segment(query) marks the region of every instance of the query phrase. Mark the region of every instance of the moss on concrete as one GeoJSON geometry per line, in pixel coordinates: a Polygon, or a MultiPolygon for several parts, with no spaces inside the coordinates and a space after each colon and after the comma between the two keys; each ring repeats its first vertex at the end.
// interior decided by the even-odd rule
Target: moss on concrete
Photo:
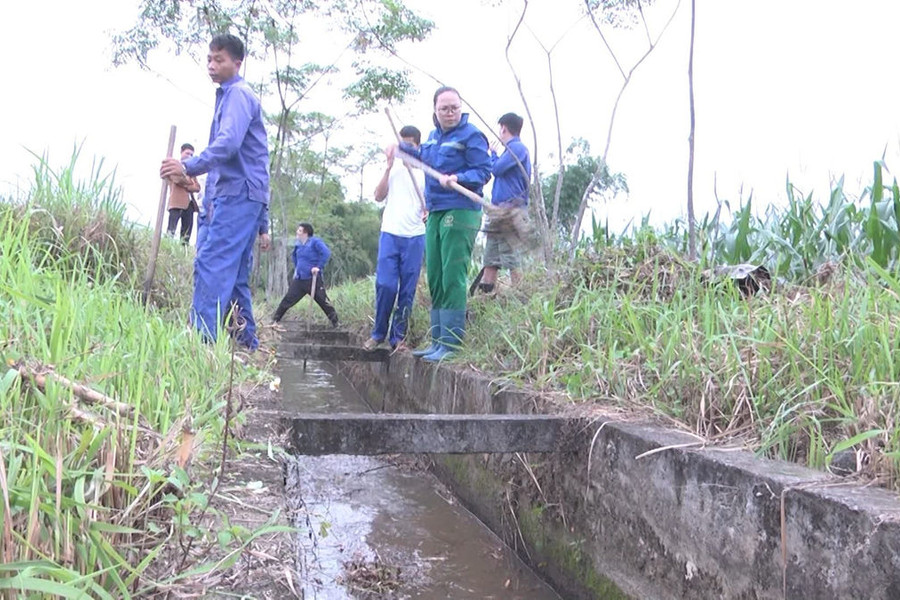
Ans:
{"type": "MultiPolygon", "coordinates": [[[[516,517],[520,531],[539,570],[547,569],[564,573],[567,578],[577,583],[574,587],[581,587],[593,598],[605,600],[625,600],[629,598],[612,581],[595,570],[591,561],[582,548],[582,542],[563,529],[544,522],[543,507],[533,505],[519,496],[516,517]]],[[[473,457],[445,455],[438,461],[448,474],[463,491],[483,504],[504,496],[504,485],[496,474],[479,464],[473,457]]]]}
{"type": "Polygon", "coordinates": [[[582,542],[561,528],[544,523],[543,514],[543,507],[523,503],[521,499],[516,513],[522,536],[526,542],[540,557],[537,561],[540,570],[543,562],[555,569],[561,571],[589,592],[592,598],[606,600],[629,600],[628,596],[619,589],[614,582],[596,571],[590,559],[582,550],[582,542]]]}
{"type": "Polygon", "coordinates": [[[503,486],[491,471],[477,464],[474,457],[462,455],[442,455],[438,462],[446,469],[457,485],[463,488],[469,493],[481,499],[498,498],[503,492],[503,486]]]}

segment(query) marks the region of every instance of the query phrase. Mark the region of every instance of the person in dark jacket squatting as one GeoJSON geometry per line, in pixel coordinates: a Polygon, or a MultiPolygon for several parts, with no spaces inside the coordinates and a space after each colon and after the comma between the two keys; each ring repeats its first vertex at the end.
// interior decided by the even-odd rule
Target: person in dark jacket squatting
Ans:
{"type": "Polygon", "coordinates": [[[292,257],[295,267],[293,277],[288,291],[282,299],[273,316],[273,322],[279,323],[286,312],[307,294],[312,294],[315,301],[327,316],[333,327],[337,328],[339,324],[337,313],[327,298],[323,277],[324,268],[331,255],[331,251],[321,238],[314,236],[314,231],[312,225],[308,223],[300,223],[296,233],[298,240],[292,252],[292,257]],[[312,281],[314,273],[316,275],[315,292],[312,292],[312,281]]]}

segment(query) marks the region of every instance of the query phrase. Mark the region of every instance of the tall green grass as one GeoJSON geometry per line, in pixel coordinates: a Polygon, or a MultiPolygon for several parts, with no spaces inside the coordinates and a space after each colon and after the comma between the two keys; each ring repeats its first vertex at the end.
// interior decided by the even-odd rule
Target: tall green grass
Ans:
{"type": "MultiPolygon", "coordinates": [[[[704,255],[699,265],[686,260],[686,228],[678,222],[656,230],[645,222],[618,235],[595,226],[595,235],[584,242],[572,263],[561,262],[555,273],[531,269],[520,288],[470,302],[468,338],[459,360],[546,391],[565,392],[573,401],[602,403],[668,415],[707,440],[751,445],[763,454],[825,468],[838,450],[861,449],[870,457],[866,471],[894,488],[900,460],[900,424],[898,420],[900,345],[900,275],[900,192],[896,183],[883,184],[884,164],[875,163],[873,184],[856,199],[848,198],[840,181],[822,205],[788,185],[788,204],[770,207],[759,217],[748,200],[727,222],[708,216],[699,227],[704,255]],[[712,283],[703,271],[710,265],[749,262],[766,265],[778,282],[770,292],[745,299],[730,282],[712,283]]],[[[371,283],[334,290],[339,306],[343,294],[354,300],[344,303],[344,320],[360,322],[372,313],[371,283]]],[[[425,310],[420,310],[414,335],[421,338],[427,325],[425,310]]]]}
{"type": "Polygon", "coordinates": [[[54,172],[43,159],[35,169],[35,183],[28,197],[0,204],[0,387],[0,591],[3,596],[18,590],[26,597],[121,598],[150,591],[159,583],[152,577],[168,573],[156,561],[173,540],[206,535],[191,523],[191,510],[202,509],[207,500],[174,462],[183,429],[193,429],[199,438],[214,441],[222,434],[224,393],[228,383],[229,359],[227,344],[203,345],[186,327],[185,289],[190,287],[190,262],[178,243],[164,244],[163,274],[154,298],[163,309],[146,308],[139,303],[136,283],[141,279],[149,233],[126,222],[124,205],[111,175],[103,175],[99,162],[85,181],[75,178],[75,156],[70,164],[54,172]],[[18,376],[17,367],[56,373],[133,407],[129,415],[80,402],[67,387],[50,381],[43,392],[29,379],[18,376]]]}

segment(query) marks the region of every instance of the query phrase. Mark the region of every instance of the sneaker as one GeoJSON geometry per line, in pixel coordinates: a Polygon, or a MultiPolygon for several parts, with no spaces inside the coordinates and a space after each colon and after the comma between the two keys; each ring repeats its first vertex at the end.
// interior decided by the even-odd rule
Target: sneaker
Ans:
{"type": "Polygon", "coordinates": [[[402,352],[406,352],[410,350],[406,343],[401,340],[392,346],[392,353],[402,352]]]}
{"type": "Polygon", "coordinates": [[[363,349],[367,351],[373,351],[385,340],[377,340],[370,337],[363,344],[363,349]]]}

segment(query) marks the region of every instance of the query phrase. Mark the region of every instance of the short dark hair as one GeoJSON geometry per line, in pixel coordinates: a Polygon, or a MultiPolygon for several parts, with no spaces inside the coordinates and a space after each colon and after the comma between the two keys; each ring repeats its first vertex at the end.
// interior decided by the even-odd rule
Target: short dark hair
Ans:
{"type": "Polygon", "coordinates": [[[414,139],[416,145],[419,145],[421,142],[421,133],[419,129],[411,125],[407,125],[402,127],[398,135],[402,138],[410,138],[414,139]]]}
{"type": "Polygon", "coordinates": [[[441,86],[435,91],[433,99],[433,106],[436,106],[437,98],[442,94],[446,92],[452,92],[459,96],[460,96],[459,92],[455,88],[448,86],[441,86]]]}
{"type": "Polygon", "coordinates": [[[515,136],[519,136],[523,127],[524,119],[520,116],[512,112],[502,115],[498,122],[501,125],[505,126],[510,133],[515,136]]]}
{"type": "Polygon", "coordinates": [[[311,224],[304,222],[298,224],[298,228],[302,229],[308,236],[312,237],[314,234],[314,230],[311,224]]]}
{"type": "Polygon", "coordinates": [[[195,149],[192,144],[188,143],[185,143],[181,145],[181,152],[185,151],[186,149],[190,149],[191,151],[195,151],[195,149]]]}
{"type": "Polygon", "coordinates": [[[243,61],[245,54],[245,48],[241,39],[231,34],[219,34],[213,37],[209,45],[210,50],[215,51],[225,50],[233,60],[239,61],[243,61]]]}

